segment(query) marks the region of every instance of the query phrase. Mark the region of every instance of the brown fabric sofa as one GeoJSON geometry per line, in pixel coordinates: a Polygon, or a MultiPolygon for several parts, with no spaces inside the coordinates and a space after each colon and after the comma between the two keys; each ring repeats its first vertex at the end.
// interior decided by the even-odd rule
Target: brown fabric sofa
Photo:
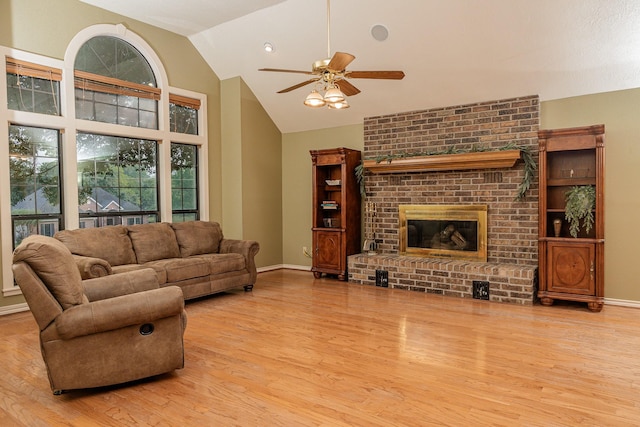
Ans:
{"type": "Polygon", "coordinates": [[[186,325],[185,303],[181,290],[174,286],[159,288],[156,274],[151,268],[82,281],[71,252],[59,241],[50,237],[34,235],[24,239],[14,252],[12,270],[38,326],[41,351],[52,391],[57,395],[66,390],[105,386],[127,382],[172,371],[184,367],[184,353],[183,336],[186,325]]]}
{"type": "Polygon", "coordinates": [[[191,221],[181,223],[157,223],[126,226],[117,226],[59,231],[53,237],[65,244],[74,256],[83,279],[98,277],[147,268],[151,268],[156,272],[160,287],[175,285],[181,288],[186,300],[243,286],[246,291],[252,290],[257,274],[254,257],[260,249],[257,241],[225,239],[219,224],[215,222],[199,221],[191,221]]]}

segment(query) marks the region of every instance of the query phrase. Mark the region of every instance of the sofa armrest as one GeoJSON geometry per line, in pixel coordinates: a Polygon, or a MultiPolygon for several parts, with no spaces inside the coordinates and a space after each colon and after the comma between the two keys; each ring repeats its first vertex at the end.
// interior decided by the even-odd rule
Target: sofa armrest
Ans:
{"type": "Polygon", "coordinates": [[[259,242],[251,240],[221,239],[219,253],[237,253],[241,254],[245,257],[245,261],[250,274],[251,274],[251,284],[255,284],[257,276],[257,271],[255,263],[255,256],[259,251],[259,242]]]}
{"type": "Polygon", "coordinates": [[[159,284],[157,276],[154,269],[148,268],[143,269],[120,274],[114,274],[98,278],[85,280],[82,282],[85,295],[90,302],[112,298],[124,295],[137,293],[159,288],[159,284]]]}
{"type": "Polygon", "coordinates": [[[66,310],[56,318],[55,323],[59,336],[64,340],[118,329],[138,324],[151,323],[156,320],[182,314],[184,310],[184,297],[181,289],[175,285],[166,287],[92,302],[75,306],[66,310]]]}
{"type": "Polygon", "coordinates": [[[73,257],[79,270],[83,280],[93,278],[106,276],[112,274],[112,269],[110,263],[103,259],[85,256],[77,255],[74,254],[73,257]]]}

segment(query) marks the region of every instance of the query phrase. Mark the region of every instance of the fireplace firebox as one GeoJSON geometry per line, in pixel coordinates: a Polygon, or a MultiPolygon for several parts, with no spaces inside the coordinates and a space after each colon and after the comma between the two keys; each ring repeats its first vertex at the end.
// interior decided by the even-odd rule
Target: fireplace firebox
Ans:
{"type": "Polygon", "coordinates": [[[462,259],[487,262],[487,205],[399,205],[399,254],[424,257],[462,259]]]}

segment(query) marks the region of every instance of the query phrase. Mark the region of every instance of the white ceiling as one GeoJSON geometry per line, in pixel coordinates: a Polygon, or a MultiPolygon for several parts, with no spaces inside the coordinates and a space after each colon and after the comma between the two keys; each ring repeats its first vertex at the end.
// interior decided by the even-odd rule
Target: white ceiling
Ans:
{"type": "Polygon", "coordinates": [[[537,94],[545,100],[640,87],[640,0],[332,0],[331,5],[331,54],[341,50],[357,56],[347,70],[403,70],[407,76],[402,81],[357,79],[349,80],[363,92],[349,98],[350,109],[337,111],[304,107],[302,102],[314,85],[309,85],[285,94],[275,92],[308,79],[305,74],[260,72],[258,68],[281,68],[309,71],[313,62],[327,57],[327,0],[81,0],[87,3],[187,36],[221,80],[240,76],[249,86],[280,130],[285,133],[360,123],[366,117],[537,94]],[[388,40],[380,42],[371,37],[371,29],[376,24],[384,25],[389,31],[388,40]],[[275,44],[275,53],[267,54],[263,49],[264,42],[275,44]]]}

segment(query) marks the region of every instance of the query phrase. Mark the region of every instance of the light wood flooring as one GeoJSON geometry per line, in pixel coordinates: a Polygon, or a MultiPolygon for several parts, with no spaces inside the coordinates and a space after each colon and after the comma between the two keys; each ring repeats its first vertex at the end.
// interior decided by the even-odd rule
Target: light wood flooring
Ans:
{"type": "Polygon", "coordinates": [[[279,270],[260,274],[253,292],[235,291],[187,303],[189,320],[185,336],[185,368],[169,374],[121,386],[71,392],[56,397],[51,393],[39,350],[36,325],[29,311],[0,317],[0,425],[201,426],[571,426],[631,426],[640,424],[640,310],[606,305],[600,313],[589,312],[584,304],[527,307],[350,284],[325,278],[315,280],[310,272],[279,270]]]}

